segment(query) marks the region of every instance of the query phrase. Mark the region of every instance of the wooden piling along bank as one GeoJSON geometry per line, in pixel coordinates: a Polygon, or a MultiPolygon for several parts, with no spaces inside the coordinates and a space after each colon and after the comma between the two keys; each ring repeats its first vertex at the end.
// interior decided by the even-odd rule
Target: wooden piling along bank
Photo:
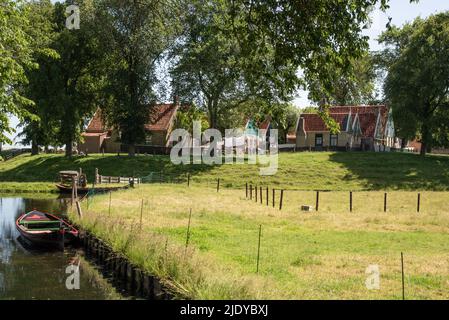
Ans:
{"type": "Polygon", "coordinates": [[[164,287],[159,279],[134,265],[124,256],[116,252],[106,243],[89,232],[82,232],[80,236],[81,243],[85,250],[86,257],[100,266],[103,273],[112,276],[113,282],[120,286],[129,295],[141,298],[153,300],[169,300],[174,299],[174,295],[170,293],[168,289],[164,287]]]}

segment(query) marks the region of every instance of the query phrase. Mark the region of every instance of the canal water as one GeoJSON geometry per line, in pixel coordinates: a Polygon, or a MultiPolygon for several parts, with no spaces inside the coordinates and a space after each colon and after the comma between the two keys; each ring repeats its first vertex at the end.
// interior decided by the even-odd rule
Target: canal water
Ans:
{"type": "Polygon", "coordinates": [[[54,299],[100,300],[111,299],[122,299],[123,297],[112,285],[108,280],[103,277],[96,267],[86,260],[82,250],[72,247],[49,249],[45,249],[34,246],[22,239],[15,226],[15,221],[21,214],[35,209],[56,214],[64,214],[67,209],[66,199],[40,199],[5,197],[0,197],[0,299],[37,299],[41,300],[54,299]]]}

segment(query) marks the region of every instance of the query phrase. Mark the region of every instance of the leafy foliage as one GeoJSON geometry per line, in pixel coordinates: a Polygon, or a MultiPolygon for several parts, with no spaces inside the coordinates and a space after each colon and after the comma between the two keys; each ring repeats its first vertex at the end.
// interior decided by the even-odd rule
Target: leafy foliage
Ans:
{"type": "Polygon", "coordinates": [[[347,72],[345,72],[340,68],[330,65],[329,66],[330,83],[321,83],[319,78],[314,77],[311,79],[307,79],[309,84],[308,89],[310,90],[309,99],[318,103],[324,100],[333,105],[349,105],[370,104],[374,102],[375,98],[374,94],[375,82],[377,76],[373,59],[369,54],[365,54],[360,58],[356,59],[352,59],[347,72]]]}
{"type": "Polygon", "coordinates": [[[100,0],[95,2],[97,34],[103,51],[106,64],[104,69],[108,79],[104,101],[108,103],[104,111],[111,125],[120,129],[121,142],[128,145],[130,155],[134,155],[134,144],[145,141],[145,131],[144,127],[156,98],[153,88],[156,83],[155,69],[156,63],[173,42],[177,33],[177,19],[179,7],[177,1],[166,0],[162,1],[151,0],[135,1],[109,0],[100,0]]]}
{"type": "Polygon", "coordinates": [[[30,106],[33,102],[22,95],[18,89],[28,81],[25,72],[26,68],[35,68],[37,66],[32,59],[32,38],[25,31],[29,26],[28,11],[24,5],[24,1],[2,0],[0,2],[0,143],[6,142],[11,143],[10,139],[4,133],[12,133],[16,130],[10,127],[9,118],[10,114],[16,115],[21,119],[26,116],[31,116],[23,106],[30,106]]]}
{"type": "Polygon", "coordinates": [[[413,138],[417,133],[421,138],[423,146],[421,150],[422,154],[430,150],[434,143],[445,144],[446,139],[442,136],[441,131],[444,127],[440,126],[449,112],[449,13],[442,13],[430,17],[426,20],[417,19],[414,23],[406,26],[401,30],[395,28],[383,35],[383,39],[395,45],[395,49],[385,52],[388,58],[392,57],[393,63],[389,69],[385,85],[385,93],[392,107],[398,131],[405,138],[413,138]]]}

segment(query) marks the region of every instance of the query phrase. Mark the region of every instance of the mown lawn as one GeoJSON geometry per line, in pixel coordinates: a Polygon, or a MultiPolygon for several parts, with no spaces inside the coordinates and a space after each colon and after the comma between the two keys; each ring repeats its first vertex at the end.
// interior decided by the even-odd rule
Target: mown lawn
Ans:
{"type": "MultiPolygon", "coordinates": [[[[185,297],[200,299],[281,299],[402,299],[400,255],[404,252],[406,299],[449,299],[449,215],[447,208],[448,192],[422,192],[421,213],[416,212],[416,192],[389,191],[387,213],[383,212],[383,192],[354,192],[354,208],[351,214],[348,207],[348,192],[328,192],[322,194],[319,212],[299,212],[300,204],[314,204],[315,193],[310,191],[285,191],[283,211],[246,199],[244,190],[222,190],[218,194],[214,187],[152,184],[112,194],[111,212],[109,212],[109,196],[96,196],[89,204],[83,203],[84,218],[78,222],[111,243],[115,249],[125,253],[133,262],[164,279],[166,284],[185,297]],[[367,277],[366,270],[369,265],[379,265],[381,278],[379,290],[367,290],[365,283],[367,277]],[[262,226],[259,273],[256,273],[259,226],[262,226]],[[192,212],[188,250],[185,249],[190,208],[192,212]]],[[[79,219],[72,213],[73,220],[79,219]]]]}
{"type": "Polygon", "coordinates": [[[124,155],[92,155],[67,159],[60,155],[43,155],[35,156],[23,155],[9,161],[0,163],[0,188],[15,188],[50,189],[60,170],[77,170],[81,167],[88,176],[88,180],[92,182],[94,176],[95,168],[99,168],[101,175],[146,177],[146,181],[151,182],[159,181],[168,182],[186,182],[189,173],[193,185],[214,185],[219,177],[222,187],[242,188],[246,182],[261,185],[266,185],[279,188],[305,190],[429,190],[441,191],[449,190],[449,156],[428,156],[423,159],[415,154],[388,153],[280,153],[278,171],[274,176],[259,176],[259,166],[246,164],[242,165],[173,165],[168,156],[138,156],[131,158],[124,155]]]}

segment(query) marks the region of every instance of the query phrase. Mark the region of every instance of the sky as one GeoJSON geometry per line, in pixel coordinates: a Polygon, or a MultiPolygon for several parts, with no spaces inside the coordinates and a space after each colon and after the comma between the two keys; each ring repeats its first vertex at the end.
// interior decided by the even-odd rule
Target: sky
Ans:
{"type": "MultiPolygon", "coordinates": [[[[449,10],[449,1],[445,0],[420,0],[419,3],[410,3],[409,0],[390,0],[390,7],[385,13],[380,10],[376,10],[371,14],[372,22],[370,28],[364,31],[364,35],[368,35],[370,38],[369,44],[372,51],[379,50],[382,48],[375,39],[384,31],[389,17],[392,17],[392,24],[399,26],[412,21],[416,18],[419,17],[425,18],[432,14],[449,10]]],[[[299,91],[293,103],[299,108],[307,106],[311,104],[307,98],[308,94],[307,91],[299,91]]],[[[19,121],[13,116],[11,120],[12,127],[17,127],[19,121]]],[[[14,139],[15,134],[9,137],[14,139]]]]}

